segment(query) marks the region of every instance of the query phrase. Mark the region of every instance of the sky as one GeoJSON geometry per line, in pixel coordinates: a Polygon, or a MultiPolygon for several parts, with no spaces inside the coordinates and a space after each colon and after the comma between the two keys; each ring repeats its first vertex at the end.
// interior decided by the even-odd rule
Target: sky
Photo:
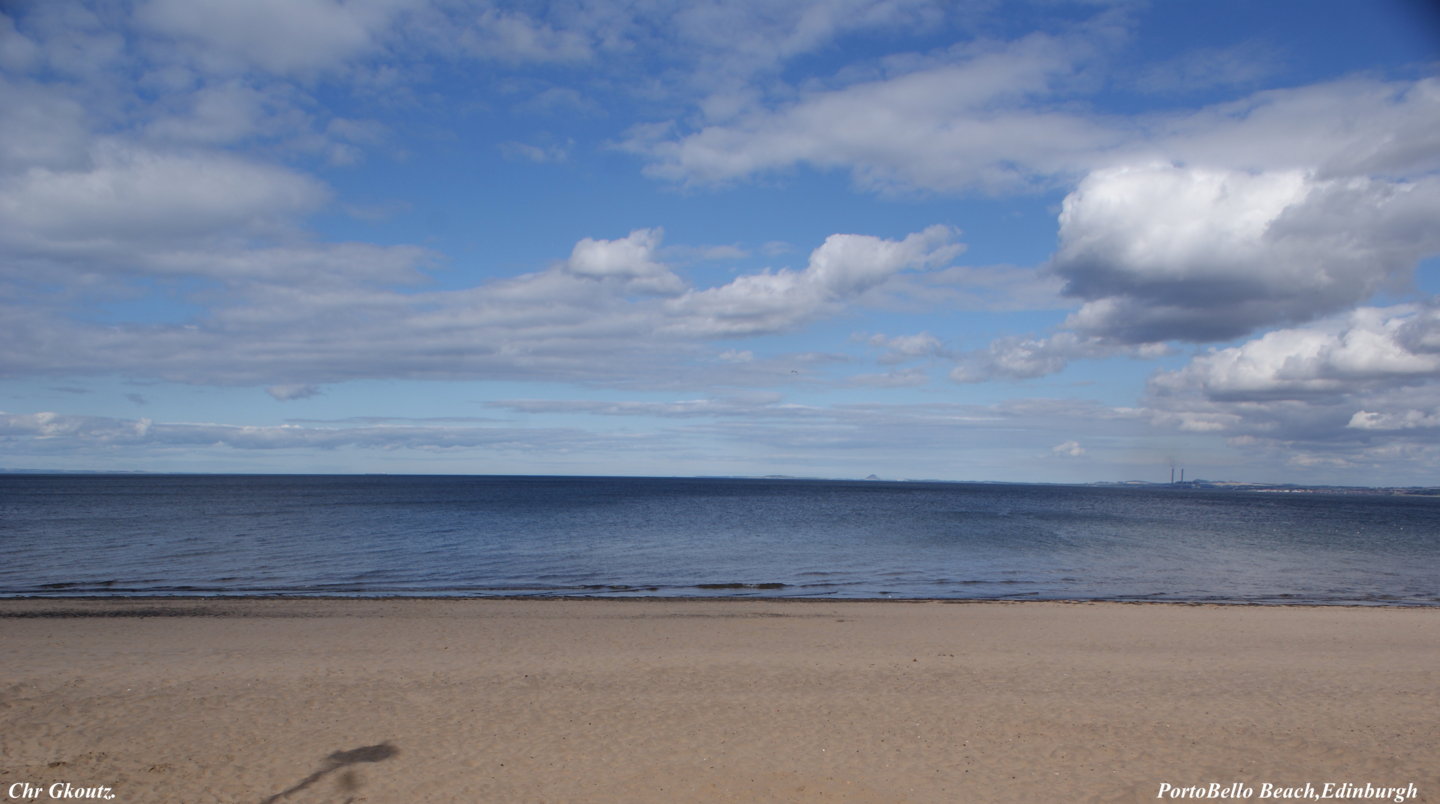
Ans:
{"type": "Polygon", "coordinates": [[[0,0],[0,469],[188,472],[792,476],[1057,482],[1193,479],[1367,485],[1440,485],[1440,6],[1424,0],[1030,0],[623,0],[0,0]]]}

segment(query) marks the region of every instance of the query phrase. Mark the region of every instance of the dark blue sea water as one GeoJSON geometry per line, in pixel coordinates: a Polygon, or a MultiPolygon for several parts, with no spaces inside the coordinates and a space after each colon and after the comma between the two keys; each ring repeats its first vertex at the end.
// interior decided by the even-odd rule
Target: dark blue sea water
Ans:
{"type": "Polygon", "coordinates": [[[376,596],[624,596],[1128,600],[1440,606],[1440,499],[1411,497],[1274,494],[1151,488],[781,480],[516,477],[39,475],[0,477],[0,596],[271,595],[376,596]]]}

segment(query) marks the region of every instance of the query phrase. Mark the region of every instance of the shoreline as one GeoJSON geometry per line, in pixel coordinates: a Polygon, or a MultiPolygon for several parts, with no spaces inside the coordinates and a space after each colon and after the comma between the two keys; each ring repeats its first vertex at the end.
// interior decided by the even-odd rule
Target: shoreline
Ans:
{"type": "Polygon", "coordinates": [[[1412,801],[1440,801],[1440,727],[1440,616],[1428,607],[1016,601],[703,598],[476,599],[356,598],[0,599],[0,794],[14,784],[109,787],[121,802],[216,801],[815,801],[888,802],[1155,801],[1160,788],[1241,784],[1258,800],[1263,785],[1322,788],[1327,781],[1417,789],[1412,801]]]}
{"type": "Polygon", "coordinates": [[[339,603],[390,602],[469,603],[487,601],[503,602],[638,603],[682,603],[694,601],[722,604],[757,603],[776,604],[895,605],[910,604],[987,605],[1126,606],[1304,609],[1440,610],[1440,602],[1408,602],[1339,600],[1335,601],[1179,600],[1063,598],[1025,599],[1003,598],[979,598],[837,597],[636,595],[598,596],[576,595],[328,595],[286,594],[148,595],[30,595],[0,596],[0,618],[22,616],[8,613],[5,608],[14,604],[55,603],[76,603],[118,605],[129,603],[205,605],[254,601],[335,602],[339,603]]]}

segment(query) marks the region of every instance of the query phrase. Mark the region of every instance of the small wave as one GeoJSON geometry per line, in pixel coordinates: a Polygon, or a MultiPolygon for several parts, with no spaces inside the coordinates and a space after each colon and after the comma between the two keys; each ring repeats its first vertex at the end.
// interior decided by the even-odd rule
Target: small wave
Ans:
{"type": "Polygon", "coordinates": [[[758,583],[744,583],[735,582],[731,583],[719,583],[697,584],[693,588],[711,590],[738,589],[780,589],[787,588],[788,584],[776,582],[758,583]]]}

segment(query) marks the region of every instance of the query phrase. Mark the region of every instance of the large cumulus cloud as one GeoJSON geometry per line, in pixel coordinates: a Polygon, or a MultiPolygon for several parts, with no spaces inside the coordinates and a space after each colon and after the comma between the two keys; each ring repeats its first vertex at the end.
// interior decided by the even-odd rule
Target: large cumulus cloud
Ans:
{"type": "Polygon", "coordinates": [[[1440,374],[1440,299],[1425,303],[1361,308],[1302,327],[1279,329],[1236,346],[1204,352],[1182,368],[1157,374],[1150,382],[1146,407],[1156,424],[1185,431],[1223,435],[1238,449],[1282,454],[1292,465],[1387,469],[1387,462],[1400,459],[1440,466],[1440,406],[1436,395],[1440,374]]]}
{"type": "Polygon", "coordinates": [[[1299,170],[1258,172],[1160,165],[1105,169],[1091,174],[1066,198],[1060,218],[1060,245],[1052,268],[1067,281],[1065,292],[1085,302],[1067,323],[1075,330],[1124,345],[1172,340],[1206,342],[1229,340],[1268,327],[1300,323],[1362,303],[1384,284],[1404,281],[1421,258],[1440,250],[1440,182],[1427,178],[1407,183],[1364,178],[1321,179],[1299,170]]]}
{"type": "Polygon", "coordinates": [[[1361,308],[1321,326],[1275,330],[1241,345],[1202,354],[1182,369],[1157,375],[1151,385],[1163,393],[1199,393],[1209,400],[1238,402],[1283,399],[1302,400],[1343,395],[1351,396],[1379,389],[1413,384],[1440,378],[1440,350],[1435,342],[1440,330],[1435,308],[1406,306],[1388,308],[1361,308]]]}

